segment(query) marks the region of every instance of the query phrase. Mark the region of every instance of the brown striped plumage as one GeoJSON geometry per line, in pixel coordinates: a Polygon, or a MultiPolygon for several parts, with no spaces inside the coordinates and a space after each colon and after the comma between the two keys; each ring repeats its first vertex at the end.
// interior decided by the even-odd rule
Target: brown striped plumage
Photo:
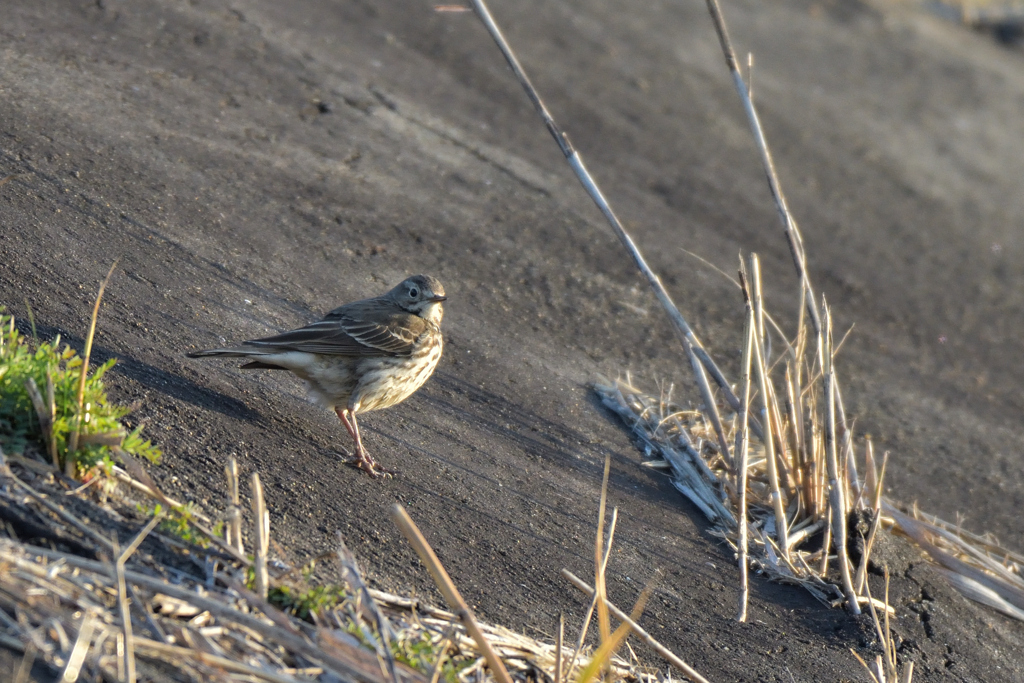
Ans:
{"type": "Polygon", "coordinates": [[[389,407],[407,399],[431,376],[441,356],[443,343],[439,326],[443,315],[442,302],[446,300],[442,284],[433,277],[418,275],[409,278],[382,296],[346,304],[328,313],[322,320],[304,327],[274,336],[245,342],[238,346],[188,353],[189,357],[221,356],[247,358],[242,369],[286,369],[306,381],[312,397],[319,403],[335,412],[355,442],[356,450],[354,464],[374,476],[393,473],[378,466],[362,446],[356,414],[389,407]]]}

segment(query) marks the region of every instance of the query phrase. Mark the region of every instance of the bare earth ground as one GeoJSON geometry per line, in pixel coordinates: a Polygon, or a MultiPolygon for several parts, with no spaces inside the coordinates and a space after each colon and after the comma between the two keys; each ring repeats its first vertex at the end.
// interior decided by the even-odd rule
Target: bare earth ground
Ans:
{"type": "MultiPolygon", "coordinates": [[[[677,398],[696,396],[663,315],[565,165],[482,29],[470,14],[436,14],[428,2],[216,0],[7,0],[0,9],[0,176],[20,174],[0,189],[0,302],[22,318],[28,301],[41,331],[81,343],[96,284],[115,257],[122,259],[101,314],[97,353],[122,359],[112,383],[120,401],[144,400],[136,415],[167,453],[154,478],[212,511],[222,506],[222,466],[231,453],[266,482],[274,537],[298,560],[328,550],[340,528],[378,586],[439,597],[385,513],[399,499],[422,526],[457,583],[484,618],[533,633],[552,633],[562,610],[575,632],[584,604],[557,575],[562,567],[589,572],[602,461],[613,455],[611,502],[621,510],[611,581],[614,600],[627,605],[658,566],[668,573],[641,623],[712,681],[867,680],[848,647],[873,657],[869,633],[840,610],[827,611],[799,589],[755,581],[750,624],[735,623],[737,571],[698,513],[658,474],[645,471],[621,424],[595,405],[586,382],[631,371],[641,384],[677,381],[677,398]],[[291,377],[240,372],[232,363],[189,361],[184,352],[298,326],[343,302],[378,293],[416,271],[437,275],[449,290],[446,355],[435,378],[405,405],[363,419],[369,448],[403,474],[377,482],[337,462],[346,435],[334,417],[308,405],[291,377]]],[[[833,303],[840,328],[857,323],[839,358],[848,409],[893,457],[888,478],[892,495],[1024,549],[1021,362],[1024,193],[1024,53],[910,7],[797,0],[730,0],[724,7],[738,49],[756,53],[754,88],[792,207],[804,230],[813,279],[833,303]]],[[[709,349],[735,376],[742,309],[738,293],[723,278],[683,253],[689,249],[732,273],[740,250],[762,254],[770,305],[785,322],[796,310],[794,277],[757,159],[703,3],[520,0],[493,7],[525,66],[709,349]]],[[[895,553],[893,595],[903,655],[918,662],[915,680],[1016,681],[1024,678],[1024,627],[964,601],[911,552],[895,553]]]]}

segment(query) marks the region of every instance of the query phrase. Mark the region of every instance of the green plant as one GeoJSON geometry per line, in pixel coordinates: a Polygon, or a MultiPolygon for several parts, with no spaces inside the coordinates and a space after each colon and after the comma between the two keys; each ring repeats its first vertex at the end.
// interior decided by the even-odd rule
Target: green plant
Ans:
{"type": "Polygon", "coordinates": [[[116,362],[115,358],[108,360],[86,376],[82,398],[81,424],[77,447],[69,453],[72,434],[79,422],[78,394],[83,358],[66,344],[62,347],[59,335],[51,342],[30,341],[17,330],[13,316],[0,314],[0,445],[8,452],[20,454],[32,446],[56,459],[59,466],[65,470],[68,457],[72,459],[76,476],[85,479],[110,472],[120,450],[156,463],[161,455],[160,449],[141,436],[142,426],[128,432],[120,422],[130,410],[108,401],[103,379],[105,374],[116,362]],[[44,411],[51,414],[41,416],[33,401],[29,386],[33,383],[38,389],[44,411]]]}
{"type": "Polygon", "coordinates": [[[303,591],[287,586],[272,587],[268,593],[268,601],[282,610],[309,622],[312,611],[321,613],[338,605],[345,597],[345,591],[341,586],[333,585],[318,585],[303,591]]]}
{"type": "MultiPolygon", "coordinates": [[[[211,542],[207,534],[195,528],[193,524],[194,506],[191,502],[183,505],[173,506],[157,528],[160,532],[177,538],[184,542],[204,548],[208,548],[211,542]]],[[[138,503],[137,510],[148,516],[154,516],[159,514],[165,509],[159,503],[150,508],[138,503]]],[[[218,521],[211,530],[221,538],[223,535],[223,521],[218,521]]]]}
{"type": "Polygon", "coordinates": [[[460,683],[459,675],[464,670],[476,663],[477,656],[448,656],[447,651],[451,643],[446,637],[438,641],[436,635],[426,631],[415,633],[410,632],[402,633],[392,644],[395,660],[429,675],[437,665],[439,658],[444,658],[438,679],[451,683],[460,683]]]}

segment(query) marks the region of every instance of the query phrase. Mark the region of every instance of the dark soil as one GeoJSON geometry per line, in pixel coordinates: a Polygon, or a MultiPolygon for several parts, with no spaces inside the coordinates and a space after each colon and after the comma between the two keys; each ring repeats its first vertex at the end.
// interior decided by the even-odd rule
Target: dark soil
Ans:
{"type": "MultiPolygon", "coordinates": [[[[587,382],[629,371],[642,385],[676,381],[676,398],[696,397],[665,317],[563,160],[474,16],[434,12],[431,3],[235,0],[7,0],[0,11],[0,177],[18,174],[0,188],[0,302],[22,319],[28,302],[40,329],[80,345],[98,281],[117,257],[121,262],[102,309],[96,354],[121,359],[110,380],[119,401],[144,400],[136,415],[167,453],[152,475],[169,490],[214,512],[223,506],[223,465],[230,454],[264,478],[275,539],[299,561],[330,549],[339,528],[378,587],[441,597],[387,516],[396,499],[417,519],[464,594],[485,619],[529,632],[553,634],[561,611],[575,632],[585,603],[557,573],[589,574],[602,462],[612,454],[611,502],[621,512],[610,581],[613,599],[627,607],[658,567],[667,574],[641,623],[712,681],[868,680],[848,648],[873,659],[872,631],[840,610],[826,610],[800,589],[755,581],[750,624],[735,623],[737,571],[696,510],[661,475],[646,471],[622,424],[596,406],[587,382]],[[240,372],[233,363],[186,360],[185,352],[298,327],[341,303],[376,294],[417,271],[438,276],[448,291],[445,356],[435,378],[405,405],[363,419],[367,447],[402,476],[379,482],[338,463],[348,439],[335,417],[309,405],[290,375],[240,372]]],[[[833,305],[840,330],[856,324],[839,360],[847,409],[892,457],[888,478],[893,496],[1022,548],[1024,367],[1021,358],[1024,258],[1024,52],[907,6],[798,0],[733,0],[724,7],[738,50],[755,52],[754,90],[792,209],[803,227],[813,280],[833,305]]],[[[770,305],[784,324],[796,317],[796,283],[757,157],[703,3],[521,2],[493,7],[528,71],[699,335],[732,376],[738,363],[743,304],[731,283],[685,253],[690,250],[733,273],[739,251],[761,253],[770,305]]],[[[910,548],[893,549],[895,628],[920,680],[1020,681],[1024,676],[1024,627],[961,599],[910,548]]]]}

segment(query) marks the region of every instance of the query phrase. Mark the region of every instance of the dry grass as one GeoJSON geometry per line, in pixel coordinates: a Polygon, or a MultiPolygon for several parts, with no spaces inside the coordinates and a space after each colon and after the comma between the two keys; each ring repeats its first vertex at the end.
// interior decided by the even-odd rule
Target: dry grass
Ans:
{"type": "MultiPolygon", "coordinates": [[[[747,347],[742,401],[699,341],[592,178],[581,159],[547,109],[482,0],[473,0],[474,11],[487,29],[572,168],[651,287],[677,332],[702,399],[699,415],[688,415],[663,401],[653,405],[629,385],[606,386],[600,391],[608,403],[646,428],[650,445],[672,444],[663,451],[666,464],[677,472],[677,486],[693,499],[733,544],[754,545],[760,567],[780,579],[804,584],[826,603],[845,600],[851,612],[858,613],[867,596],[857,594],[846,549],[846,522],[850,508],[862,493],[853,464],[852,433],[847,424],[834,368],[830,310],[824,301],[818,302],[808,276],[802,238],[786,203],[747,83],[742,77],[717,0],[707,0],[725,58],[749,119],[799,278],[801,304],[797,329],[791,338],[780,339],[785,354],[773,359],[761,292],[758,257],[752,255],[748,269],[740,268],[747,309],[747,347]],[[826,580],[832,545],[842,580],[838,596],[826,580]],[[803,550],[798,543],[819,530],[826,538],[818,550],[803,550]],[[683,419],[699,417],[700,448],[695,448],[683,419]],[[758,438],[760,450],[751,450],[751,436],[758,438]],[[708,378],[717,386],[717,397],[708,378]],[[748,403],[756,394],[757,404],[748,403]],[[752,524],[746,525],[748,510],[752,524]]],[[[740,618],[745,618],[745,590],[741,594],[740,618]]]]}
{"type": "MultiPolygon", "coordinates": [[[[868,554],[854,567],[847,552],[847,523],[851,510],[869,510],[875,517],[881,489],[880,477],[869,484],[860,482],[854,462],[852,434],[835,428],[827,413],[832,404],[823,399],[832,371],[821,373],[805,355],[803,343],[784,345],[789,355],[776,364],[775,374],[768,373],[773,359],[764,357],[763,345],[749,338],[757,335],[755,322],[747,339],[761,385],[750,394],[761,409],[730,413],[723,401],[719,408],[725,416],[726,438],[738,455],[736,467],[722,446],[702,407],[686,409],[672,402],[669,395],[653,398],[624,381],[595,384],[603,403],[621,416],[640,439],[649,458],[644,465],[668,471],[675,486],[701,509],[714,526],[714,533],[731,546],[739,559],[748,557],[751,566],[775,580],[802,585],[826,605],[848,604],[852,612],[869,603],[865,582],[855,586],[855,576],[863,576],[868,554]],[[751,435],[751,422],[764,432],[763,440],[751,435]],[[778,401],[780,395],[793,400],[778,401]]],[[[746,591],[741,589],[738,615],[744,619],[746,591]]],[[[752,322],[756,320],[756,306],[750,308],[752,322]]]]}
{"type": "MultiPolygon", "coordinates": [[[[255,561],[241,553],[240,545],[211,544],[211,550],[176,542],[180,558],[195,557],[207,576],[195,576],[157,560],[152,548],[139,560],[134,555],[162,519],[152,517],[123,551],[100,530],[79,521],[75,526],[53,501],[69,493],[60,473],[18,456],[4,458],[0,452],[0,499],[29,507],[89,552],[79,554],[27,545],[0,531],[0,645],[25,654],[20,669],[26,676],[35,661],[45,662],[66,681],[135,680],[137,669],[175,680],[238,680],[297,681],[317,679],[369,683],[431,682],[484,683],[588,681],[595,670],[604,670],[609,681],[653,681],[660,676],[614,654],[615,646],[601,647],[593,658],[584,647],[570,656],[557,644],[540,642],[500,627],[477,622],[462,602],[453,613],[406,598],[369,589],[352,555],[340,540],[337,558],[348,588],[325,591],[294,579],[298,571],[274,562],[276,569],[268,572],[269,600],[256,593],[252,571],[255,561]],[[239,557],[223,551],[231,547],[239,557]]],[[[151,482],[133,488],[163,500],[151,482]]],[[[236,500],[229,476],[225,499],[229,508],[236,500]]],[[[614,637],[617,644],[634,625],[626,624],[614,637]]],[[[270,531],[263,523],[252,530],[253,538],[270,531]]],[[[444,568],[427,561],[433,573],[444,568]]]]}
{"type": "MultiPolygon", "coordinates": [[[[870,675],[877,681],[897,680],[899,670],[889,626],[888,588],[882,602],[872,597],[866,575],[873,541],[885,512],[888,521],[926,550],[965,595],[1016,617],[1024,616],[1024,583],[1020,580],[1018,559],[988,540],[968,536],[933,518],[912,518],[899,512],[881,496],[885,462],[878,466],[869,440],[863,447],[864,481],[859,477],[852,424],[847,420],[836,370],[831,310],[824,298],[818,299],[810,281],[801,233],[789,210],[752,95],[750,80],[753,58],[747,59],[748,75],[743,77],[718,0],[706,0],[728,69],[750,125],[797,275],[800,303],[796,328],[787,333],[767,327],[757,255],[740,265],[740,279],[746,306],[744,348],[739,395],[706,351],[629,234],[530,81],[483,0],[471,0],[474,11],[496,43],[558,147],[662,305],[677,334],[702,403],[694,409],[673,404],[670,395],[650,397],[627,381],[603,382],[595,387],[605,404],[618,413],[643,441],[649,466],[669,470],[675,485],[715,524],[715,532],[734,549],[742,571],[737,618],[745,621],[748,595],[748,564],[775,580],[801,585],[828,606],[844,605],[855,615],[868,606],[884,649],[870,675]],[[873,520],[856,567],[850,559],[848,531],[853,511],[867,511],[873,520]]],[[[901,681],[911,682],[913,662],[903,668],[901,681]]],[[[608,635],[602,615],[602,638],[608,635]]],[[[594,599],[600,604],[600,586],[594,599]]]]}

